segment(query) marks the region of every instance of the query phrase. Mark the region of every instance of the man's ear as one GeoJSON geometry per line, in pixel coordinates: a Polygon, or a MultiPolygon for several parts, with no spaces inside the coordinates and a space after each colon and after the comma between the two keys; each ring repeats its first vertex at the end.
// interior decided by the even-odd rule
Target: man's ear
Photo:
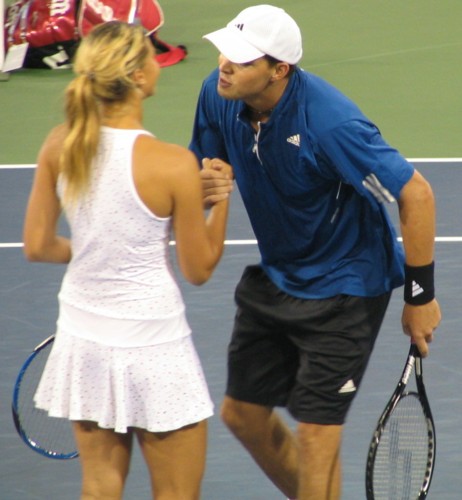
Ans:
{"type": "Polygon", "coordinates": [[[290,68],[289,64],[285,62],[278,62],[275,66],[273,76],[271,77],[271,81],[277,81],[282,79],[286,77],[289,72],[290,68]]]}

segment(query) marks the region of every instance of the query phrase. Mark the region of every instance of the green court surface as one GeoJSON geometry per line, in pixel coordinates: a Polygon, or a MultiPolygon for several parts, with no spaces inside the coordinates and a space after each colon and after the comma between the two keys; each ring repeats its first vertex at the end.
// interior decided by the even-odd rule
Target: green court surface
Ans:
{"type": "MultiPolygon", "coordinates": [[[[278,5],[284,8],[299,22],[304,38],[304,53],[301,66],[328,80],[350,96],[379,127],[387,140],[407,157],[462,157],[462,0],[281,0],[278,5]]],[[[202,80],[216,65],[217,52],[211,44],[201,39],[203,34],[223,26],[237,13],[252,2],[237,0],[228,1],[170,0],[161,2],[165,16],[165,24],[159,31],[159,37],[170,43],[187,45],[189,53],[187,59],[172,67],[164,68],[158,87],[157,96],[146,104],[145,125],[161,139],[188,145],[196,99],[202,80]]],[[[61,119],[61,98],[64,87],[71,77],[71,70],[22,70],[13,73],[8,81],[0,83],[0,163],[33,163],[38,149],[48,129],[61,119]]]]}

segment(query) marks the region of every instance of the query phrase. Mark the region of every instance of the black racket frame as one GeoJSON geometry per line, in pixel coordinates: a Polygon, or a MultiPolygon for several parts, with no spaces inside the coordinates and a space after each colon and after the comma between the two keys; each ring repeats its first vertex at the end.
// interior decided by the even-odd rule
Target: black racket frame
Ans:
{"type": "Polygon", "coordinates": [[[416,396],[420,401],[427,424],[429,444],[427,466],[421,489],[417,498],[408,500],[422,500],[426,498],[429,490],[434,470],[436,453],[436,443],[435,426],[426,391],[423,379],[422,358],[420,353],[416,345],[412,343],[410,347],[404,368],[400,379],[378,422],[377,426],[372,437],[368,453],[366,468],[366,496],[367,500],[375,500],[373,485],[374,471],[374,464],[379,444],[386,425],[401,398],[410,395],[416,396]],[[405,391],[412,372],[414,372],[416,381],[417,391],[405,391]]]}

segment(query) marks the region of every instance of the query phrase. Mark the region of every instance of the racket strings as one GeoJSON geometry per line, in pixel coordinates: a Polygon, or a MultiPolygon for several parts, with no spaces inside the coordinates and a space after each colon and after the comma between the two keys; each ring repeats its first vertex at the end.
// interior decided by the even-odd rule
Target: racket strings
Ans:
{"type": "Polygon", "coordinates": [[[16,408],[21,433],[31,447],[51,457],[62,458],[69,454],[74,454],[76,449],[72,431],[71,423],[68,419],[50,417],[46,411],[36,408],[34,402],[34,398],[52,343],[37,352],[23,374],[17,397],[16,408]]]}
{"type": "Polygon", "coordinates": [[[379,500],[413,500],[418,499],[423,486],[428,478],[429,472],[429,463],[432,451],[432,433],[425,415],[420,401],[416,393],[410,393],[401,398],[390,417],[384,429],[376,453],[373,478],[374,499],[379,500]]]}

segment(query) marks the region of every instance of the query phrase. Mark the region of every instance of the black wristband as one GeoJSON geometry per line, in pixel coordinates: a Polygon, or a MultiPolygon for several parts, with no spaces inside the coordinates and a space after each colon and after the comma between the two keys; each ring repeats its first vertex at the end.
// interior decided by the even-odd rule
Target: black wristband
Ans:
{"type": "Polygon", "coordinates": [[[410,266],[406,264],[404,265],[405,273],[404,296],[405,302],[411,305],[423,305],[433,300],[435,296],[434,281],[434,261],[431,264],[422,266],[410,266]]]}

